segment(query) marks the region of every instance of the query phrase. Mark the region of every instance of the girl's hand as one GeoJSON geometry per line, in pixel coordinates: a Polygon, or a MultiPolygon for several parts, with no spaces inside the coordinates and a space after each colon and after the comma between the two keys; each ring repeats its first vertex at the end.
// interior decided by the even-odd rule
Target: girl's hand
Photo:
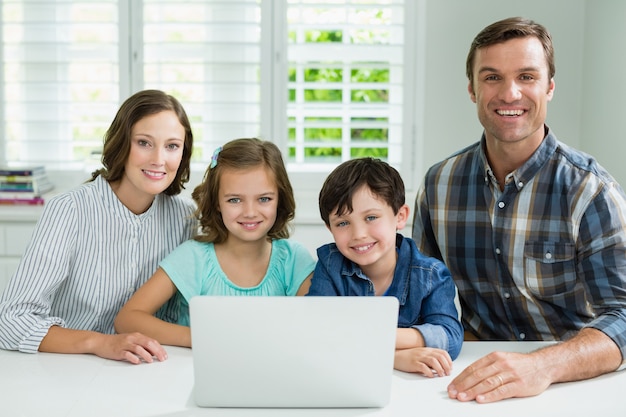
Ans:
{"type": "Polygon", "coordinates": [[[441,349],[422,347],[405,349],[398,349],[395,351],[394,368],[401,371],[408,372],[417,373],[430,378],[437,376],[449,376],[452,369],[452,361],[448,353],[441,349]]]}

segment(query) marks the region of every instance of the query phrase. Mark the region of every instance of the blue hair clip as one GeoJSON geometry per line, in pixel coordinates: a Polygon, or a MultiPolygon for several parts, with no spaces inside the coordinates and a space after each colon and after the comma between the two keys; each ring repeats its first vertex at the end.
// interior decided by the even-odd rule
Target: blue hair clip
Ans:
{"type": "Polygon", "coordinates": [[[214,152],[211,158],[210,167],[210,169],[212,169],[216,167],[218,161],[218,157],[221,150],[222,150],[222,146],[219,146],[214,152]]]}

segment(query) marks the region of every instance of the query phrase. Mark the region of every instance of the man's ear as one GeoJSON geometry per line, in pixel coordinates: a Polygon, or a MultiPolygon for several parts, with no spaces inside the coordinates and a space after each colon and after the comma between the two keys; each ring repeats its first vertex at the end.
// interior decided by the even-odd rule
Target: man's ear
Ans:
{"type": "Polygon", "coordinates": [[[471,101],[474,103],[476,103],[476,98],[472,84],[471,80],[469,83],[468,81],[468,92],[470,96],[471,101]]]}
{"type": "Polygon", "coordinates": [[[410,214],[410,209],[408,205],[404,203],[404,205],[400,207],[396,216],[397,220],[396,227],[397,230],[400,230],[404,228],[408,220],[409,212],[410,214]]]}
{"type": "Polygon", "coordinates": [[[554,92],[555,88],[555,82],[553,78],[550,80],[549,87],[549,88],[547,92],[548,96],[548,101],[550,101],[553,97],[554,92]]]}

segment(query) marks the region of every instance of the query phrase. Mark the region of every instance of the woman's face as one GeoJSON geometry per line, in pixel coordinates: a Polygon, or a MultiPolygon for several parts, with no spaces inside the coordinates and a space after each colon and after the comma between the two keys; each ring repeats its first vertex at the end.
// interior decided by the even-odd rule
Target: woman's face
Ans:
{"type": "Polygon", "coordinates": [[[143,212],[149,207],[155,195],[159,194],[168,188],[175,178],[182,159],[185,139],[185,130],[174,111],[167,110],[147,116],[136,122],[131,131],[131,145],[123,176],[115,192],[122,202],[134,212],[143,212]]]}

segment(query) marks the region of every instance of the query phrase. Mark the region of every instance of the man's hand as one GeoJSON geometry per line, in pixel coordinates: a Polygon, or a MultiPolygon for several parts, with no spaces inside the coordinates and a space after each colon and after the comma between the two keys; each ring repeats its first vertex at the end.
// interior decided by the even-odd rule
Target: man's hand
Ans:
{"type": "Polygon", "coordinates": [[[514,397],[525,397],[537,395],[546,390],[552,382],[542,368],[541,363],[534,354],[528,354],[504,352],[493,352],[470,365],[453,380],[448,387],[448,394],[450,398],[462,401],[470,401],[475,400],[480,403],[486,403],[514,397]]]}
{"type": "Polygon", "coordinates": [[[486,403],[514,397],[525,397],[537,395],[546,390],[552,383],[575,381],[592,378],[617,369],[622,362],[621,352],[615,342],[599,330],[592,328],[584,328],[572,339],[546,347],[530,353],[493,352],[470,365],[448,385],[448,397],[462,401],[475,401],[481,403],[486,403]]]}

